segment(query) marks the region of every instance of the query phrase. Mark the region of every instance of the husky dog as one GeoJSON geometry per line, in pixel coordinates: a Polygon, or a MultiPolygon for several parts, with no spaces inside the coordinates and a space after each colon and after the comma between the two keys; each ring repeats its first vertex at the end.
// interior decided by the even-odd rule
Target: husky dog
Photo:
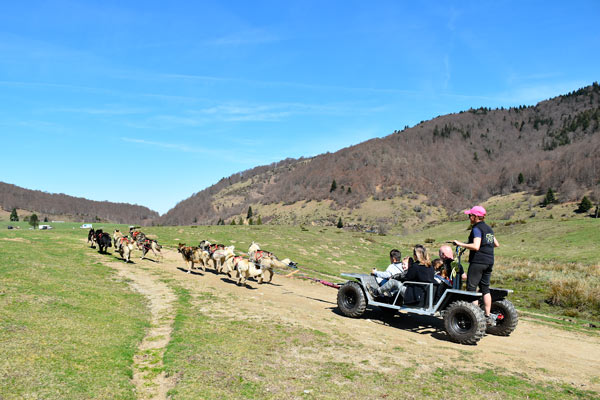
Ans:
{"type": "Polygon", "coordinates": [[[202,250],[197,247],[186,246],[182,243],[179,243],[178,248],[178,253],[182,254],[182,258],[186,261],[186,267],[188,262],[192,265],[187,269],[189,274],[193,268],[194,270],[194,264],[196,263],[200,264],[203,271],[205,271],[206,267],[204,261],[202,257],[202,250]]]}
{"type": "Polygon", "coordinates": [[[122,236],[115,240],[115,249],[127,263],[131,262],[130,258],[132,253],[134,249],[134,242],[125,236],[120,235],[122,236]]]}
{"type": "Polygon", "coordinates": [[[143,260],[150,249],[157,258],[163,258],[161,251],[162,246],[158,244],[156,240],[150,239],[146,236],[144,239],[137,242],[139,248],[140,244],[141,246],[142,255],[141,260],[143,260]]]}
{"type": "Polygon", "coordinates": [[[264,280],[264,273],[265,269],[249,260],[239,257],[238,261],[234,261],[235,269],[236,267],[238,282],[237,280],[237,285],[245,284],[248,278],[252,277],[257,279],[258,283],[262,284],[264,280]]]}

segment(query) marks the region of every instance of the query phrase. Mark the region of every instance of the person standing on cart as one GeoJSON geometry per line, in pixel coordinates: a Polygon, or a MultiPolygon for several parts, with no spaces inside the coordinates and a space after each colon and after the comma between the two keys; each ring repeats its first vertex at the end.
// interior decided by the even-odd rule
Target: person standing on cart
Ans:
{"type": "Polygon", "coordinates": [[[486,214],[486,210],[480,206],[476,206],[463,212],[469,216],[471,227],[471,232],[468,239],[468,243],[464,243],[457,240],[452,241],[455,245],[463,247],[470,250],[469,259],[469,266],[467,274],[467,291],[475,291],[479,288],[483,296],[483,302],[487,325],[494,325],[494,320],[490,314],[492,301],[489,287],[494,261],[494,248],[500,246],[494,235],[493,231],[484,221],[486,214]]]}

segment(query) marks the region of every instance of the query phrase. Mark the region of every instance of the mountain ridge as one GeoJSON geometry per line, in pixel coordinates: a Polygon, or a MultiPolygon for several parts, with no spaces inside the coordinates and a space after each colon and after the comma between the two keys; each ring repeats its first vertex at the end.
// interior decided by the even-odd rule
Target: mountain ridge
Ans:
{"type": "Polygon", "coordinates": [[[595,82],[589,86],[528,106],[492,109],[483,107],[439,116],[382,137],[311,157],[289,158],[233,174],[179,202],[162,216],[145,206],[92,200],[61,194],[52,194],[0,182],[0,205],[4,210],[25,209],[48,215],[69,215],[75,220],[103,220],[122,223],[170,225],[212,224],[225,222],[248,223],[246,216],[250,206],[263,223],[333,225],[343,216],[344,224],[366,229],[374,225],[395,225],[439,219],[495,195],[521,191],[540,194],[551,188],[559,193],[562,201],[578,200],[584,193],[591,192],[595,200],[599,201],[600,146],[600,86],[595,82]]]}
{"type": "MultiPolygon", "coordinates": [[[[551,188],[560,192],[563,200],[572,200],[595,187],[600,159],[600,86],[595,82],[590,86],[543,101],[533,106],[491,109],[485,107],[439,116],[381,138],[376,138],[329,153],[308,158],[286,159],[269,165],[259,166],[230,176],[180,202],[154,222],[167,225],[208,224],[245,217],[248,207],[259,209],[278,204],[282,207],[294,204],[328,201],[327,208],[333,211],[326,218],[330,225],[333,214],[350,214],[369,200],[387,200],[425,195],[424,202],[429,206],[452,211],[486,199],[493,195],[523,190],[539,193],[551,188]],[[336,189],[330,190],[335,179],[336,189]]],[[[290,222],[289,218],[280,219],[272,209],[269,214],[261,214],[263,222],[290,222]]],[[[316,222],[307,218],[296,223],[316,222]]]]}
{"type": "Polygon", "coordinates": [[[84,221],[91,222],[103,220],[111,222],[122,223],[148,224],[160,216],[157,212],[143,206],[126,203],[118,203],[106,201],[98,201],[62,194],[56,194],[23,188],[13,184],[0,182],[0,206],[6,211],[10,212],[13,208],[27,210],[49,216],[67,216],[76,221],[84,221]]]}

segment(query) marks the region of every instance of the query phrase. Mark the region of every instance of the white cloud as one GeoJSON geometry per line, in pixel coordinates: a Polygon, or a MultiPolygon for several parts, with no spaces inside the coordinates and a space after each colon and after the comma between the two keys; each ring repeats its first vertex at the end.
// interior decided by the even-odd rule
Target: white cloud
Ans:
{"type": "MultiPolygon", "coordinates": [[[[254,157],[248,152],[242,157],[239,156],[239,150],[233,149],[228,147],[216,146],[210,146],[209,148],[192,146],[184,144],[163,142],[142,139],[123,137],[120,139],[125,142],[131,143],[179,152],[197,154],[201,154],[208,157],[211,161],[222,160],[232,164],[238,164],[247,167],[264,163],[264,157],[254,157]]],[[[245,146],[251,149],[256,146],[251,143],[245,146]]]]}
{"type": "Polygon", "coordinates": [[[121,139],[126,142],[133,143],[141,144],[149,146],[157,147],[165,149],[173,150],[190,153],[211,153],[208,149],[198,147],[194,147],[186,145],[153,141],[143,139],[139,139],[123,137],[121,139]]]}

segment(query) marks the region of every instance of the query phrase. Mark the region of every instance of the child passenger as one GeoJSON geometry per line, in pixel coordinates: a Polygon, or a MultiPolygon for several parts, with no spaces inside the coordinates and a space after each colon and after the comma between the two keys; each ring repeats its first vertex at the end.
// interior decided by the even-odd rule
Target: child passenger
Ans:
{"type": "Polygon", "coordinates": [[[397,277],[397,279],[405,274],[407,268],[401,260],[401,253],[398,249],[394,249],[390,251],[390,260],[391,264],[387,267],[385,271],[378,271],[375,267],[370,274],[376,277],[377,282],[380,286],[386,283],[389,279],[393,277],[397,277]]]}
{"type": "Polygon", "coordinates": [[[439,258],[432,260],[432,265],[434,269],[435,273],[434,280],[439,283],[443,283],[451,287],[452,283],[448,275],[448,273],[444,265],[444,262],[439,258]]]}

